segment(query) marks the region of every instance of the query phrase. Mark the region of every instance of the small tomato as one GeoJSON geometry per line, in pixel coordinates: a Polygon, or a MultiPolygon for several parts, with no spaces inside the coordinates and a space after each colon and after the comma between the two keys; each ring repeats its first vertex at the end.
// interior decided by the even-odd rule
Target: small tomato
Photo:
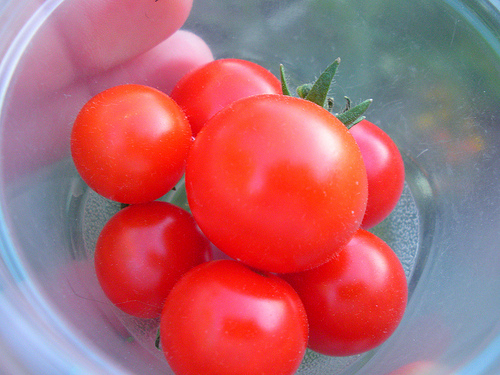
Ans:
{"type": "Polygon", "coordinates": [[[194,268],[183,276],[168,296],[162,313],[160,329],[161,347],[174,373],[185,375],[293,375],[299,366],[306,350],[308,333],[307,319],[302,303],[293,288],[276,275],[257,273],[237,261],[229,260],[219,260],[206,263],[194,268]]]}
{"type": "Polygon", "coordinates": [[[159,316],[168,293],[180,277],[193,267],[207,260],[210,254],[210,243],[199,231],[192,216],[186,211],[169,203],[159,201],[127,206],[114,215],[105,225],[98,238],[95,254],[95,267],[98,280],[103,290],[112,303],[130,315],[143,318],[154,318],[159,316]]]}

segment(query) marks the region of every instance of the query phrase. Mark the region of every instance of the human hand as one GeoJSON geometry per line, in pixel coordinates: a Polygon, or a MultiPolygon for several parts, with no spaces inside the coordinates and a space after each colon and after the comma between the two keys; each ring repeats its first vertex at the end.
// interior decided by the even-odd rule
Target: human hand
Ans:
{"type": "MultiPolygon", "coordinates": [[[[180,77],[197,66],[213,60],[212,53],[203,40],[191,32],[179,30],[188,16],[192,5],[192,0],[66,0],[42,23],[23,54],[12,77],[10,94],[6,101],[4,116],[4,139],[9,139],[3,152],[10,157],[5,162],[5,173],[10,178],[18,177],[69,156],[69,136],[74,118],[83,104],[98,92],[115,85],[127,83],[143,84],[158,88],[168,94],[180,77]]],[[[38,15],[43,16],[49,3],[41,1],[38,15]]],[[[31,19],[33,29],[37,28],[38,17],[31,19]]]]}

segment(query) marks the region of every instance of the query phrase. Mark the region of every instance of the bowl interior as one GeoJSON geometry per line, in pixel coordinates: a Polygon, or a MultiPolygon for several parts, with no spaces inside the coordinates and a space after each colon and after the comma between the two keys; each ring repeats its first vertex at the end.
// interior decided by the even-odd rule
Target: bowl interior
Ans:
{"type": "MultiPolygon", "coordinates": [[[[500,68],[499,13],[489,2],[365,0],[341,1],[326,0],[232,1],[198,0],[183,28],[197,33],[209,44],[216,58],[235,57],[257,61],[277,75],[280,62],[284,64],[293,84],[311,81],[336,57],[343,59],[331,92],[340,107],[346,94],[355,102],[369,97],[375,99],[366,116],[393,137],[404,156],[407,177],[404,193],[392,216],[372,230],[388,242],[399,255],[407,274],[410,290],[409,308],[398,331],[381,347],[363,355],[340,358],[325,357],[309,351],[298,374],[388,374],[406,366],[424,367],[433,373],[479,374],[494,368],[500,349],[498,344],[500,296],[496,292],[500,286],[497,237],[500,230],[500,154],[500,68]]],[[[8,50],[0,69],[1,82],[0,199],[2,212],[3,274],[16,292],[13,298],[26,300],[34,308],[33,319],[41,319],[60,336],[52,350],[67,351],[86,368],[154,374],[169,373],[163,355],[153,347],[158,321],[139,321],[122,314],[106,300],[95,279],[92,256],[97,235],[107,219],[120,207],[98,196],[80,180],[69,155],[69,132],[78,109],[98,90],[92,74],[71,82],[58,80],[64,73],[55,61],[63,51],[53,30],[61,16],[76,11],[77,0],[66,1],[52,1],[17,13],[13,20],[24,25],[8,50]]],[[[164,198],[180,205],[186,205],[181,181],[177,190],[164,198]]]]}

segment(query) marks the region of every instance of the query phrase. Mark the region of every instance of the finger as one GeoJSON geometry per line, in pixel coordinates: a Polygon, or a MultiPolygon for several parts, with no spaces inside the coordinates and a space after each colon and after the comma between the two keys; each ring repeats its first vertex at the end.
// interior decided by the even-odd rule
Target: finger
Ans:
{"type": "Polygon", "coordinates": [[[125,61],[150,49],[171,35],[183,25],[188,16],[192,6],[192,0],[73,0],[64,3],[55,15],[57,19],[58,29],[67,45],[69,54],[79,71],[88,72],[102,71],[125,61]]]}
{"type": "Polygon", "coordinates": [[[170,37],[152,49],[132,60],[116,67],[97,79],[90,80],[93,85],[91,91],[95,94],[107,88],[124,83],[131,83],[142,84],[154,87],[168,94],[169,94],[179,79],[187,73],[197,67],[207,63],[213,60],[213,55],[209,47],[202,38],[191,32],[183,30],[179,30],[170,37]]]}
{"type": "Polygon", "coordinates": [[[26,98],[26,92],[15,86],[11,93],[11,99],[5,109],[4,138],[11,140],[5,147],[4,153],[13,156],[5,160],[4,173],[12,182],[33,171],[67,157],[69,153],[69,136],[72,124],[80,108],[96,93],[112,86],[125,83],[138,83],[151,85],[168,93],[180,77],[189,71],[213,59],[211,51],[204,41],[194,34],[186,31],[178,31],[172,37],[140,56],[109,71],[90,77],[82,77],[78,82],[72,82],[59,90],[54,90],[40,96],[26,98]]]}
{"type": "Polygon", "coordinates": [[[38,30],[18,67],[18,85],[28,96],[37,97],[65,86],[82,77],[98,74],[147,51],[174,33],[184,22],[188,16],[193,0],[69,0],[61,4],[38,30]]]}

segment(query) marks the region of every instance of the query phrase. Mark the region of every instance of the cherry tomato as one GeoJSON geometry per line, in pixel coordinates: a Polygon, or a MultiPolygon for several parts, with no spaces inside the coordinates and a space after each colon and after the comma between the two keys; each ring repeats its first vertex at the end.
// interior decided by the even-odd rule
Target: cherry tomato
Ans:
{"type": "Polygon", "coordinates": [[[191,215],[186,211],[169,203],[156,201],[126,207],[113,216],[105,225],[98,238],[95,254],[95,266],[98,280],[104,292],[113,303],[128,314],[142,318],[154,318],[160,315],[166,297],[176,281],[186,272],[193,267],[209,259],[210,251],[210,243],[199,231],[191,215]]]}
{"type": "Polygon", "coordinates": [[[179,106],[165,94],[153,88],[140,85],[130,84],[117,86],[106,90],[95,96],[85,104],[75,120],[71,136],[71,151],[76,168],[85,182],[98,193],[109,199],[125,203],[141,203],[154,200],[166,194],[178,181],[184,173],[187,154],[192,142],[192,135],[188,121],[179,106]]]}
{"type": "Polygon", "coordinates": [[[403,160],[398,148],[390,136],[377,126],[367,120],[363,120],[349,130],[357,142],[363,156],[367,172],[368,182],[368,201],[366,210],[361,227],[365,229],[368,229],[380,223],[390,214],[397,204],[404,188],[405,172],[403,160]]]}
{"type": "Polygon", "coordinates": [[[329,112],[314,103],[302,99],[281,95],[260,95],[238,100],[215,115],[199,133],[189,153],[185,176],[187,197],[192,213],[201,229],[213,244],[228,255],[253,267],[272,272],[295,272],[315,267],[327,261],[348,242],[361,223],[365,209],[367,197],[366,171],[359,148],[345,126],[329,112]]]}
{"type": "Polygon", "coordinates": [[[408,291],[404,270],[397,256],[385,242],[373,234],[360,228],[349,243],[335,258],[318,268],[300,273],[282,275],[295,289],[303,301],[309,319],[310,329],[309,347],[313,350],[326,355],[343,356],[358,354],[372,349],[384,342],[394,331],[400,323],[406,307],[408,291]]]}
{"type": "Polygon", "coordinates": [[[406,365],[396,370],[389,373],[388,375],[435,375],[442,374],[440,375],[448,374],[452,374],[456,373],[451,370],[445,366],[441,364],[432,361],[426,360],[421,360],[406,365]]]}
{"type": "Polygon", "coordinates": [[[184,110],[190,122],[193,134],[196,135],[208,120],[217,112],[237,99],[259,94],[282,94],[281,82],[269,71],[257,64],[249,61],[237,59],[219,59],[200,67],[184,76],[177,84],[170,95],[184,110]]]}
{"type": "Polygon", "coordinates": [[[181,375],[279,375],[294,374],[299,367],[307,346],[308,328],[306,315],[302,303],[293,288],[276,275],[257,273],[237,261],[229,260],[219,260],[206,263],[194,268],[183,276],[168,296],[162,313],[160,327],[161,347],[174,373],[181,375]]]}

